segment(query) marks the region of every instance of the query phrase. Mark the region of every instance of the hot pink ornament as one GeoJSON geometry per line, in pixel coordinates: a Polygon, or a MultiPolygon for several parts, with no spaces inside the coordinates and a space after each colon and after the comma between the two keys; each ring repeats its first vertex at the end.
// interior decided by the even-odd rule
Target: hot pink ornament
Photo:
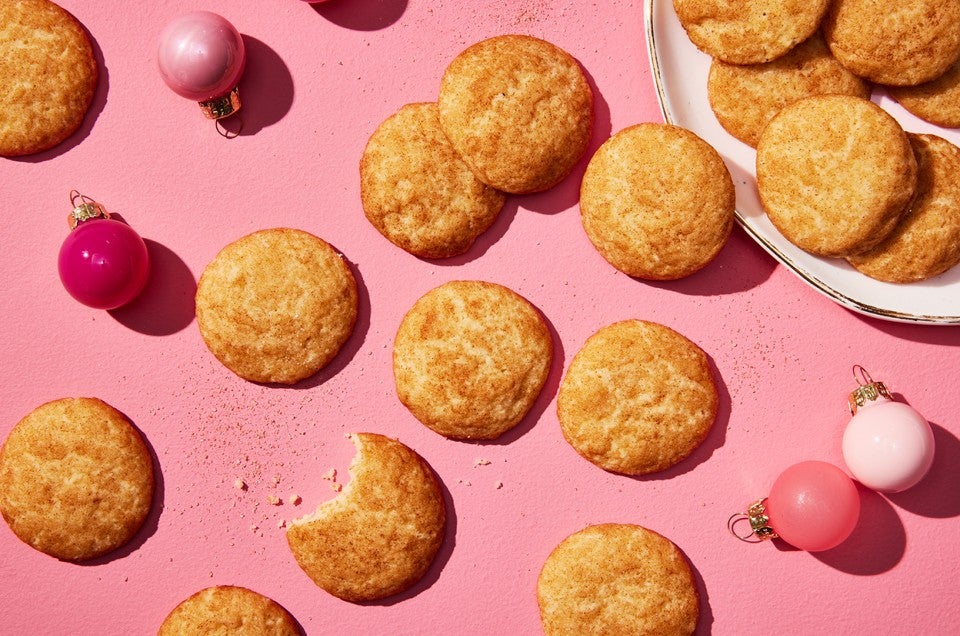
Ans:
{"type": "Polygon", "coordinates": [[[818,461],[805,461],[789,467],[775,480],[768,497],[757,501],[749,507],[747,513],[735,515],[728,521],[728,527],[740,538],[746,540],[761,540],[779,537],[795,547],[812,552],[834,548],[848,538],[857,524],[860,510],[860,500],[855,484],[843,471],[829,463],[818,461]],[[752,529],[749,535],[736,534],[735,524],[747,519],[752,529]]]}
{"type": "Polygon", "coordinates": [[[933,462],[935,449],[934,437],[930,425],[922,415],[907,404],[894,401],[883,383],[874,381],[863,368],[858,365],[853,370],[859,386],[849,397],[850,412],[853,416],[845,429],[842,442],[842,451],[845,463],[855,478],[868,488],[885,492],[898,492],[908,489],[920,481],[929,470],[933,462]]]}
{"type": "Polygon", "coordinates": [[[58,267],[61,280],[68,293],[81,303],[97,309],[113,309],[129,303],[144,289],[149,276],[149,256],[143,239],[125,223],[110,218],[109,214],[98,204],[73,191],[71,195],[71,202],[81,199],[82,203],[75,207],[69,218],[72,230],[62,245],[58,260],[58,267]]]}
{"type": "Polygon", "coordinates": [[[222,17],[209,11],[195,11],[176,18],[167,25],[160,36],[158,51],[158,64],[161,75],[166,84],[179,95],[199,102],[204,115],[212,119],[220,119],[233,114],[241,108],[237,86],[245,67],[245,49],[241,35],[232,24],[222,17]]]}

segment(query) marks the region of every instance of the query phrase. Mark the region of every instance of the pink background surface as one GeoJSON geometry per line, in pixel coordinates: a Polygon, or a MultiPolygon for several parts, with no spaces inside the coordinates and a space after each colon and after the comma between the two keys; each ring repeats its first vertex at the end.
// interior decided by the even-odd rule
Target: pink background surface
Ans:
{"type": "Polygon", "coordinates": [[[485,37],[514,32],[543,37],[571,52],[585,68],[594,86],[598,113],[590,153],[613,132],[635,123],[660,119],[645,49],[642,2],[339,0],[315,7],[296,0],[100,2],[62,1],[92,34],[103,74],[93,107],[79,133],[51,152],[18,160],[0,159],[0,198],[6,211],[0,257],[3,348],[0,435],[41,402],[67,396],[98,396],[128,414],[154,450],[160,478],[152,514],[132,545],[90,564],[67,564],[30,549],[0,524],[0,610],[4,633],[149,634],[183,598],[210,584],[241,584],[278,600],[312,634],[534,634],[541,631],[534,589],[543,560],[561,539],[591,523],[638,523],[667,536],[685,552],[695,571],[701,597],[700,633],[940,633],[960,627],[958,552],[960,396],[954,385],[960,366],[960,329],[884,322],[851,313],[811,290],[736,229],[717,260],[693,277],[667,284],[636,281],[613,270],[591,247],[580,225],[576,194],[586,160],[561,185],[543,194],[511,197],[496,223],[466,255],[447,261],[422,261],[392,246],[365,221],[360,204],[357,165],[368,135],[404,103],[435,100],[442,71],[459,50],[485,37]],[[557,353],[544,392],[526,421],[494,444],[447,441],[419,424],[396,399],[390,363],[393,336],[404,312],[427,290],[451,279],[483,279],[507,285],[533,302],[551,323],[557,353]],[[360,281],[361,313],[355,333],[331,367],[294,388],[265,387],[239,380],[207,353],[194,322],[192,298],[199,273],[225,244],[256,229],[282,226],[301,228],[322,237],[344,252],[360,281]],[[586,338],[602,326],[629,317],[669,324],[708,352],[720,385],[721,415],[706,442],[687,460],[665,473],[636,479],[609,474],[581,459],[561,437],[555,410],[556,391],[564,369],[586,338]],[[425,456],[443,483],[450,512],[445,546],[425,579],[409,592],[381,603],[353,605],[327,595],[303,574],[288,551],[279,522],[303,515],[334,494],[320,475],[335,466],[343,479],[354,449],[342,433],[367,430],[396,437],[425,456]],[[765,493],[781,470],[800,460],[820,459],[841,464],[840,443],[854,363],[861,364],[931,420],[938,447],[932,473],[912,491],[887,497],[861,488],[863,514],[852,538],[834,550],[813,555],[773,543],[748,546],[727,534],[726,519],[765,493]],[[155,67],[155,40],[168,19],[201,7],[223,14],[245,37],[249,63],[241,87],[245,125],[241,137],[226,142],[190,103],[165,88],[155,67]],[[156,270],[146,292],[134,304],[110,313],[89,309],[71,300],[58,281],[56,260],[74,187],[119,213],[147,240],[156,270]],[[291,491],[304,497],[299,507],[285,501],[291,491]],[[272,493],[285,499],[279,507],[266,503],[272,493]]]}

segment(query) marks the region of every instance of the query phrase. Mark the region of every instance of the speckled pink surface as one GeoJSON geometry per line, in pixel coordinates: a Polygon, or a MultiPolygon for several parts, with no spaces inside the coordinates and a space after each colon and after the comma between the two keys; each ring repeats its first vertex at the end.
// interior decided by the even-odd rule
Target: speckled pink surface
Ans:
{"type": "Polygon", "coordinates": [[[60,562],[28,547],[0,524],[0,632],[7,634],[150,634],[175,604],[206,585],[231,584],[249,586],[286,606],[309,634],[536,634],[541,630],[534,589],[543,560],[561,539],[591,523],[639,523],[675,541],[693,565],[701,598],[700,634],[943,633],[960,629],[958,550],[960,543],[960,394],[953,385],[960,369],[960,329],[890,323],[858,316],[812,291],[736,229],[717,260],[693,277],[670,283],[639,282],[615,271],[592,249],[580,225],[576,194],[586,160],[558,187],[542,194],[510,197],[498,221],[466,255],[447,261],[422,261],[392,246],[365,221],[360,204],[357,166],[364,144],[377,125],[404,103],[435,100],[443,69],[461,49],[487,36],[517,32],[546,38],[573,54],[585,68],[596,92],[596,127],[590,153],[611,133],[638,122],[660,120],[646,53],[641,2],[340,0],[314,6],[295,0],[108,2],[62,1],[93,35],[103,78],[82,131],[49,153],[0,162],[0,200],[5,211],[0,254],[2,325],[0,435],[41,402],[67,396],[99,396],[127,414],[150,442],[160,475],[153,512],[132,545],[90,564],[60,562]],[[403,314],[421,294],[451,279],[483,279],[507,285],[533,302],[551,323],[557,354],[543,393],[527,420],[496,443],[449,442],[419,424],[396,399],[390,363],[393,336],[403,314]],[[204,348],[192,312],[196,279],[221,247],[252,230],[277,226],[297,227],[321,236],[342,251],[359,277],[362,307],[356,331],[333,365],[294,388],[267,387],[240,381],[204,348]],[[720,417],[706,441],[689,459],[664,473],[637,479],[609,474],[582,460],[562,438],[554,406],[561,374],[586,338],[602,326],[627,317],[661,321],[698,343],[709,355],[720,385],[720,417]],[[336,466],[342,481],[354,449],[343,433],[369,430],[398,438],[426,458],[442,482],[450,512],[446,541],[427,577],[407,594],[361,606],[335,599],[316,587],[295,564],[278,523],[304,514],[334,494],[322,474],[336,466]],[[840,443],[853,364],[860,363],[931,420],[938,448],[932,472],[913,490],[885,497],[861,488],[863,514],[852,538],[832,551],[812,555],[775,542],[749,546],[727,533],[726,519],[764,492],[785,467],[808,458],[841,463],[840,443]],[[193,105],[165,88],[155,67],[155,38],[171,17],[199,8],[220,12],[241,31],[248,49],[248,67],[241,84],[245,125],[240,138],[224,141],[193,105]],[[67,231],[68,192],[75,187],[121,215],[147,239],[156,270],[145,294],[135,304],[109,313],[86,308],[69,298],[57,278],[56,254],[67,231]]]}

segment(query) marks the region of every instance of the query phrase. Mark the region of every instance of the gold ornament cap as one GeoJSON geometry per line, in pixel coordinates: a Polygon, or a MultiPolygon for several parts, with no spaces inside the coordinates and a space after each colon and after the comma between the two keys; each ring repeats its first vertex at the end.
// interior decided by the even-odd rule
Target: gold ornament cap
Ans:
{"type": "Polygon", "coordinates": [[[848,399],[848,404],[851,415],[855,415],[858,408],[862,407],[869,402],[872,402],[882,398],[889,400],[893,399],[885,385],[881,382],[873,380],[869,373],[861,365],[854,365],[853,369],[854,377],[858,384],[857,389],[850,393],[848,399]]]}
{"type": "Polygon", "coordinates": [[[71,203],[74,207],[68,216],[68,223],[71,230],[75,229],[78,225],[89,220],[98,218],[109,219],[110,215],[100,204],[96,202],[75,190],[70,192],[71,203]],[[81,202],[77,203],[78,198],[81,202]]]}
{"type": "Polygon", "coordinates": [[[769,517],[766,513],[765,504],[767,498],[763,498],[752,503],[747,509],[747,513],[737,513],[728,518],[728,529],[737,538],[746,542],[756,543],[780,537],[769,524],[769,517]],[[743,521],[749,522],[750,530],[748,534],[737,533],[736,526],[743,521]]]}
{"type": "Polygon", "coordinates": [[[241,104],[238,87],[234,87],[228,94],[208,100],[198,102],[201,110],[206,117],[210,119],[217,120],[233,115],[241,109],[241,104]]]}

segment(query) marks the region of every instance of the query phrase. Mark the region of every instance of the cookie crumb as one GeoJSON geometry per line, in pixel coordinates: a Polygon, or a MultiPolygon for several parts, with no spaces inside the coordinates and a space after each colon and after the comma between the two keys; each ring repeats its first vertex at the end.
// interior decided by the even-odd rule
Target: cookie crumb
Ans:
{"type": "Polygon", "coordinates": [[[335,482],[336,478],[337,472],[335,468],[330,468],[327,472],[322,475],[321,478],[322,479],[335,482]]]}
{"type": "Polygon", "coordinates": [[[249,488],[246,483],[243,479],[237,478],[234,482],[234,487],[239,490],[245,491],[249,488]]]}
{"type": "Polygon", "coordinates": [[[267,496],[267,500],[270,505],[279,506],[282,502],[282,500],[278,497],[272,494],[267,496]]]}
{"type": "Polygon", "coordinates": [[[281,480],[281,479],[280,475],[274,475],[272,479],[272,481],[275,486],[279,484],[281,480]]]}
{"type": "Polygon", "coordinates": [[[333,483],[330,485],[333,490],[338,493],[342,491],[342,485],[338,483],[333,483]]]}
{"type": "Polygon", "coordinates": [[[291,493],[287,499],[290,504],[294,505],[298,505],[303,501],[300,495],[295,493],[291,493]]]}
{"type": "Polygon", "coordinates": [[[475,466],[484,466],[489,465],[491,464],[490,460],[483,458],[477,458],[474,463],[475,466]]]}
{"type": "Polygon", "coordinates": [[[498,490],[503,488],[503,484],[501,481],[497,481],[494,485],[495,489],[499,489],[498,490]]]}
{"type": "Polygon", "coordinates": [[[285,528],[287,523],[286,520],[280,520],[277,525],[278,529],[283,529],[285,528]]]}

